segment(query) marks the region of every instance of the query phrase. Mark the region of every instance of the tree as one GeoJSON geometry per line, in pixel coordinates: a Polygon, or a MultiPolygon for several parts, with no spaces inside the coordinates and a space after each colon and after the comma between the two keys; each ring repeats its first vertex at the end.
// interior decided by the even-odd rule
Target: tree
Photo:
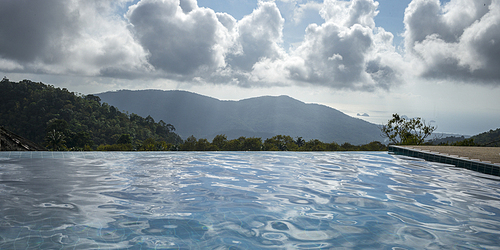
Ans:
{"type": "Polygon", "coordinates": [[[180,150],[185,151],[195,151],[196,149],[197,139],[193,136],[195,135],[192,135],[186,139],[182,145],[180,145],[180,150]]]}
{"type": "Polygon", "coordinates": [[[302,145],[301,150],[308,151],[326,151],[326,147],[324,143],[317,139],[312,139],[307,142],[305,142],[303,146],[302,145]]]}
{"type": "Polygon", "coordinates": [[[433,133],[437,127],[426,124],[425,121],[418,117],[409,119],[399,115],[397,113],[392,115],[393,119],[389,120],[387,125],[383,125],[381,129],[383,136],[388,138],[391,142],[395,144],[410,145],[418,145],[424,143],[425,139],[433,133]]]}
{"type": "Polygon", "coordinates": [[[215,150],[224,150],[227,143],[227,136],[223,134],[221,134],[216,136],[215,136],[212,141],[212,145],[214,145],[217,149],[215,150]]]}
{"type": "Polygon", "coordinates": [[[59,119],[54,119],[56,118],[52,119],[47,123],[46,131],[47,133],[54,130],[60,132],[65,136],[67,136],[69,132],[68,129],[69,125],[65,120],[59,119]]]}
{"type": "Polygon", "coordinates": [[[122,134],[119,138],[116,143],[119,144],[130,144],[132,143],[132,139],[130,135],[131,134],[122,134]]]}
{"type": "Polygon", "coordinates": [[[303,146],[305,144],[305,140],[302,139],[302,137],[297,137],[296,141],[295,142],[299,148],[303,146]]]}
{"type": "Polygon", "coordinates": [[[157,142],[152,138],[148,138],[142,142],[138,147],[138,150],[141,151],[156,151],[160,149],[157,146],[157,142]]]}
{"type": "Polygon", "coordinates": [[[347,142],[345,142],[341,145],[340,146],[340,150],[343,151],[357,151],[358,149],[358,147],[357,146],[347,142]]]}
{"type": "Polygon", "coordinates": [[[98,103],[100,106],[101,98],[97,96],[95,96],[90,94],[90,95],[85,96],[85,99],[90,101],[94,101],[98,103]]]}
{"type": "Polygon", "coordinates": [[[89,133],[84,131],[82,131],[75,134],[70,138],[70,142],[68,142],[68,146],[75,149],[80,150],[87,148],[89,148],[89,149],[93,146],[93,142],[89,133]]]}
{"type": "Polygon", "coordinates": [[[367,144],[360,146],[360,151],[386,151],[387,149],[386,145],[385,145],[378,141],[374,141],[367,144]]]}
{"type": "Polygon", "coordinates": [[[245,138],[241,146],[241,149],[245,151],[260,151],[262,147],[262,142],[261,138],[252,137],[250,138],[245,138]]]}
{"type": "Polygon", "coordinates": [[[220,150],[229,151],[240,151],[241,149],[241,141],[238,139],[228,140],[224,145],[224,148],[220,150]]]}
{"type": "Polygon", "coordinates": [[[149,125],[150,124],[154,124],[155,122],[153,118],[149,115],[145,118],[145,122],[149,125]]]}
{"type": "Polygon", "coordinates": [[[65,140],[64,141],[65,137],[61,132],[54,130],[48,132],[45,138],[46,144],[51,150],[56,151],[66,150],[66,144],[65,146],[66,141],[65,140]]]}
{"type": "Polygon", "coordinates": [[[217,151],[217,147],[213,145],[206,139],[198,139],[198,141],[196,143],[196,151],[217,151]]]}
{"type": "Polygon", "coordinates": [[[263,146],[264,150],[269,151],[296,151],[298,150],[298,146],[292,137],[284,135],[277,135],[270,138],[266,139],[263,146]]]}

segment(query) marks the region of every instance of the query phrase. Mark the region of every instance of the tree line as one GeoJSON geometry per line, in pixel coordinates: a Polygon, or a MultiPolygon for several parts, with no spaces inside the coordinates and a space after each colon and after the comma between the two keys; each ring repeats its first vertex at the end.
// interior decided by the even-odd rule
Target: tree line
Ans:
{"type": "Polygon", "coordinates": [[[340,145],[334,142],[330,143],[325,143],[315,139],[306,141],[299,137],[295,139],[290,136],[284,135],[277,135],[264,140],[256,137],[240,137],[236,139],[228,140],[226,135],[221,134],[214,137],[212,141],[202,138],[198,139],[194,136],[190,136],[180,144],[167,143],[150,138],[138,144],[134,145],[129,141],[125,143],[127,135],[123,135],[125,139],[119,143],[111,145],[101,145],[97,150],[110,151],[137,150],[140,151],[384,151],[388,148],[383,144],[377,141],[371,142],[364,145],[353,145],[347,142],[340,145]]]}

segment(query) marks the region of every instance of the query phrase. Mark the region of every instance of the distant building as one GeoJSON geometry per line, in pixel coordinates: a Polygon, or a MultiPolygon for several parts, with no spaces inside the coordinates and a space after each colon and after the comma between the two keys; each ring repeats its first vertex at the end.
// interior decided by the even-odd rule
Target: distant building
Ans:
{"type": "Polygon", "coordinates": [[[46,151],[47,149],[41,146],[37,145],[37,144],[26,139],[11,132],[2,127],[0,127],[0,151],[46,151]]]}

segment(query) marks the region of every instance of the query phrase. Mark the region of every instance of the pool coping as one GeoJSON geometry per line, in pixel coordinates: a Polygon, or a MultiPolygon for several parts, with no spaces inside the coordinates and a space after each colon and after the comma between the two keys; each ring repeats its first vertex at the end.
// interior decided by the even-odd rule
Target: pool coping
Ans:
{"type": "Polygon", "coordinates": [[[397,155],[401,155],[419,158],[428,161],[449,164],[453,165],[457,167],[464,168],[475,171],[496,176],[500,176],[500,163],[493,164],[489,162],[482,161],[478,159],[470,159],[466,157],[461,157],[457,155],[451,155],[434,151],[426,150],[415,148],[400,146],[393,145],[389,145],[388,148],[389,152],[397,155]]]}

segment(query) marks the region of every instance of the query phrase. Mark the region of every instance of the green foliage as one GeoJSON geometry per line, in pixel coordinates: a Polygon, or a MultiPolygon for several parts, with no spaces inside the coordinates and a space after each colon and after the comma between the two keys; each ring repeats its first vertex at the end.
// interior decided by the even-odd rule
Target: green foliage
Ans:
{"type": "Polygon", "coordinates": [[[75,133],[77,134],[72,133],[72,134],[71,140],[67,143],[72,146],[70,147],[76,150],[82,150],[86,151],[90,150],[93,146],[93,141],[90,134],[86,131],[82,131],[75,133]]]}
{"type": "Polygon", "coordinates": [[[302,148],[305,151],[326,151],[326,147],[325,143],[324,143],[317,139],[315,139],[304,143],[304,144],[302,148]]]}
{"type": "Polygon", "coordinates": [[[343,143],[340,147],[340,149],[343,151],[357,151],[359,150],[356,146],[351,144],[347,142],[343,143]]]}
{"type": "Polygon", "coordinates": [[[387,150],[387,146],[378,141],[373,141],[375,142],[371,142],[365,145],[361,145],[359,148],[359,151],[385,151],[387,150]]]}
{"type": "Polygon", "coordinates": [[[230,140],[228,141],[225,146],[222,150],[227,151],[241,151],[241,140],[245,137],[239,137],[241,138],[230,140]]]}
{"type": "Polygon", "coordinates": [[[195,150],[198,151],[215,151],[216,149],[216,147],[211,144],[207,139],[199,139],[196,143],[195,150]]]}
{"type": "Polygon", "coordinates": [[[64,144],[66,143],[64,134],[61,132],[54,130],[52,130],[48,132],[45,138],[46,143],[46,147],[54,151],[63,151],[67,149],[66,145],[64,144]]]}
{"type": "Polygon", "coordinates": [[[142,143],[138,144],[137,149],[139,151],[167,151],[172,149],[173,145],[172,143],[167,143],[164,141],[157,141],[153,138],[149,138],[145,140],[142,143]]]}
{"type": "Polygon", "coordinates": [[[292,137],[283,135],[277,135],[273,137],[266,139],[263,146],[264,150],[269,151],[297,151],[299,147],[298,146],[295,142],[292,137]]]}
{"type": "Polygon", "coordinates": [[[180,145],[179,149],[187,151],[251,151],[362,151],[386,151],[387,147],[378,141],[369,143],[369,144],[358,146],[347,143],[342,144],[341,146],[334,142],[330,143],[324,143],[317,139],[304,142],[298,144],[297,141],[302,140],[301,136],[297,140],[293,140],[292,137],[284,135],[277,135],[266,139],[263,144],[261,138],[249,137],[251,138],[241,137],[228,141],[226,135],[216,135],[210,144],[206,139],[197,139],[193,136],[190,136],[184,143],[180,145]]]}
{"type": "Polygon", "coordinates": [[[122,134],[119,139],[118,139],[116,143],[119,144],[130,144],[132,143],[132,139],[130,135],[131,134],[122,134]]]}
{"type": "Polygon", "coordinates": [[[456,136],[447,136],[449,137],[441,138],[435,138],[426,142],[426,144],[433,145],[447,145],[454,144],[454,143],[466,140],[467,139],[463,136],[458,137],[456,136]]]}
{"type": "Polygon", "coordinates": [[[129,145],[138,145],[143,141],[149,138],[167,143],[178,144],[182,142],[181,138],[176,134],[173,126],[162,121],[156,123],[151,116],[144,118],[134,114],[128,115],[105,103],[101,103],[99,96],[76,94],[65,89],[56,88],[52,86],[25,80],[18,82],[10,82],[7,78],[0,82],[0,121],[7,129],[36,143],[45,144],[52,150],[90,150],[96,145],[109,145],[115,143],[128,146],[124,147],[112,146],[116,148],[130,150],[129,145]],[[124,142],[121,136],[125,134],[130,135],[124,142]]]}
{"type": "Polygon", "coordinates": [[[110,145],[101,145],[97,147],[97,150],[100,151],[132,151],[133,149],[132,144],[114,144],[110,145]]]}
{"type": "Polygon", "coordinates": [[[248,151],[261,151],[262,149],[262,142],[261,138],[252,137],[250,138],[245,138],[245,139],[241,145],[241,150],[248,151]]]}
{"type": "Polygon", "coordinates": [[[226,148],[227,140],[227,136],[225,135],[216,135],[212,141],[212,145],[216,146],[215,147],[215,150],[221,150],[226,148]]]}
{"type": "Polygon", "coordinates": [[[470,139],[467,139],[453,143],[452,146],[477,146],[477,144],[475,143],[473,138],[468,138],[470,139]]]}
{"type": "Polygon", "coordinates": [[[297,140],[295,142],[299,148],[303,146],[305,143],[305,141],[301,138],[303,137],[297,137],[297,140]]]}
{"type": "Polygon", "coordinates": [[[462,140],[449,143],[450,142],[442,142],[437,145],[440,146],[479,146],[479,145],[475,143],[473,138],[467,138],[469,139],[464,139],[462,140]]]}
{"type": "Polygon", "coordinates": [[[425,139],[432,134],[436,127],[428,125],[420,118],[415,118],[407,119],[401,116],[397,114],[393,114],[393,119],[389,120],[387,125],[384,125],[381,129],[383,136],[388,138],[391,142],[395,144],[410,145],[418,145],[424,143],[425,139]]]}
{"type": "Polygon", "coordinates": [[[486,146],[500,146],[500,128],[499,128],[495,130],[491,130],[487,132],[482,133],[472,137],[472,138],[477,145],[486,146]]]}
{"type": "Polygon", "coordinates": [[[186,139],[183,144],[180,145],[179,150],[184,151],[195,151],[196,149],[197,139],[192,135],[186,139]]]}

